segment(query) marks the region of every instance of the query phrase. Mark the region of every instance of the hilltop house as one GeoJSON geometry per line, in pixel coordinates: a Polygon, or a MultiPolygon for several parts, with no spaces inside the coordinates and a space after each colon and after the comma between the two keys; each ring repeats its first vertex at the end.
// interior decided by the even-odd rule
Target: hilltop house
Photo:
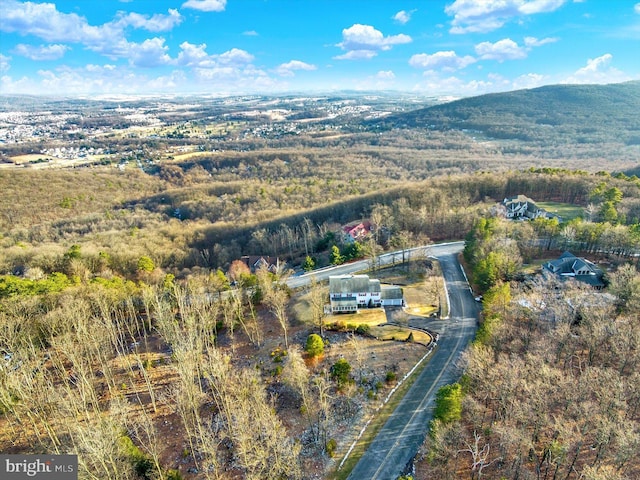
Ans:
{"type": "Polygon", "coordinates": [[[594,264],[586,259],[577,257],[568,251],[562,254],[558,259],[545,263],[542,268],[543,274],[551,273],[561,280],[574,279],[592,286],[594,289],[602,289],[604,286],[602,270],[594,264]]]}
{"type": "Polygon", "coordinates": [[[536,205],[533,200],[523,195],[517,195],[519,196],[505,198],[502,203],[506,210],[506,218],[514,218],[533,219],[541,217],[546,218],[549,216],[546,210],[537,206],[536,205]]]}
{"type": "Polygon", "coordinates": [[[331,313],[342,312],[355,312],[360,308],[381,306],[381,290],[380,281],[376,279],[371,279],[366,275],[340,275],[340,276],[329,276],[329,289],[331,309],[331,313]]]}
{"type": "Polygon", "coordinates": [[[368,308],[384,306],[403,306],[403,298],[402,289],[397,286],[383,286],[378,279],[371,279],[366,275],[341,275],[339,276],[329,276],[330,307],[331,313],[348,312],[355,312],[361,308],[368,308]]]}

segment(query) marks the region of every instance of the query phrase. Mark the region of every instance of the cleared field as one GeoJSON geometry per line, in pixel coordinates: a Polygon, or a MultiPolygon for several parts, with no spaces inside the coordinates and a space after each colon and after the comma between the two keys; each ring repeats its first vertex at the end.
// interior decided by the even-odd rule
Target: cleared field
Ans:
{"type": "Polygon", "coordinates": [[[335,323],[347,325],[353,325],[357,326],[362,325],[366,325],[373,326],[383,324],[387,322],[387,318],[384,309],[380,308],[374,309],[364,309],[354,313],[347,313],[332,315],[328,315],[325,319],[325,324],[331,324],[335,323]]]}
{"type": "Polygon", "coordinates": [[[582,207],[571,204],[566,203],[552,202],[536,202],[536,205],[542,208],[551,213],[559,215],[562,219],[564,221],[570,220],[576,218],[580,218],[583,216],[584,210],[582,207]]]}

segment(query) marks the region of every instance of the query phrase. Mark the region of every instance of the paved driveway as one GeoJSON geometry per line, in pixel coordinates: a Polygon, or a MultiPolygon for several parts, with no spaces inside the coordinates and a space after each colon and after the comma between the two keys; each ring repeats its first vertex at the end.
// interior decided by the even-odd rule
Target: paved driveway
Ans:
{"type": "Polygon", "coordinates": [[[424,326],[440,334],[438,345],[429,362],[364,454],[348,478],[354,480],[393,480],[402,474],[409,463],[413,459],[424,440],[433,412],[435,395],[440,387],[456,381],[460,375],[456,362],[475,334],[479,310],[457,260],[457,254],[462,248],[461,242],[445,247],[432,246],[429,253],[439,259],[447,287],[450,304],[450,317],[446,320],[425,320],[424,326]]]}

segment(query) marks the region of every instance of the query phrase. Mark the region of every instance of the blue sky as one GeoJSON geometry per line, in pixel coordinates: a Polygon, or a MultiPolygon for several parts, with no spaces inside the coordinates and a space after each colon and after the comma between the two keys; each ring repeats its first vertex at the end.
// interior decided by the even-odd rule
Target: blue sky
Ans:
{"type": "Polygon", "coordinates": [[[640,3],[636,0],[176,0],[62,0],[54,2],[3,0],[0,6],[0,93],[56,94],[69,95],[184,93],[215,94],[309,92],[350,89],[361,90],[400,90],[423,94],[464,96],[560,83],[609,83],[640,79],[640,3]]]}

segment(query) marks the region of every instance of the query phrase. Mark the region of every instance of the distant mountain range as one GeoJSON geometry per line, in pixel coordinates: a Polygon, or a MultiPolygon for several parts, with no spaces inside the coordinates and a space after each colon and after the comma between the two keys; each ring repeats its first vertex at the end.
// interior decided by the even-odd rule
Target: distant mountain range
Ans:
{"type": "Polygon", "coordinates": [[[547,143],[557,141],[592,144],[597,143],[621,143],[625,145],[640,145],[640,80],[618,84],[600,85],[558,85],[471,97],[404,113],[392,115],[370,125],[407,128],[419,127],[440,130],[456,129],[476,132],[489,138],[547,143]]]}

